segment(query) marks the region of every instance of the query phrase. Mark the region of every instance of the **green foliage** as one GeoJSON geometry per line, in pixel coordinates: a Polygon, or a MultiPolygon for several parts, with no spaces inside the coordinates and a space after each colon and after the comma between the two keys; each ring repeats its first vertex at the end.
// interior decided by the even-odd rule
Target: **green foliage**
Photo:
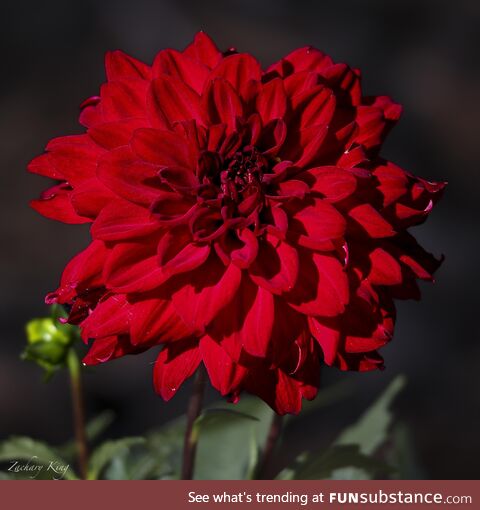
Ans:
{"type": "Polygon", "coordinates": [[[77,478],[67,461],[62,458],[54,448],[44,443],[28,437],[18,436],[14,436],[0,443],[0,462],[9,464],[6,469],[12,469],[3,475],[15,479],[20,478],[51,479],[60,477],[57,472],[61,467],[69,466],[61,477],[63,478],[72,480],[77,478]],[[30,466],[31,470],[27,469],[15,472],[16,465],[12,465],[16,460],[19,466],[30,466]],[[41,466],[42,470],[36,470],[34,466],[41,466]]]}
{"type": "Polygon", "coordinates": [[[92,454],[89,462],[88,479],[93,480],[97,479],[110,462],[117,457],[124,455],[132,446],[144,443],[145,439],[141,437],[127,437],[122,439],[107,441],[101,444],[92,454]]]}
{"type": "Polygon", "coordinates": [[[384,443],[387,438],[390,426],[393,420],[393,415],[390,409],[391,404],[400,391],[404,388],[406,381],[404,376],[397,376],[390,384],[370,408],[369,407],[356,423],[343,431],[337,439],[335,445],[347,445],[351,444],[358,445],[361,452],[368,456],[374,453],[376,449],[384,443]]]}
{"type": "MultiPolygon", "coordinates": [[[[95,440],[108,429],[109,426],[113,423],[115,416],[112,410],[105,410],[88,422],[85,427],[87,440],[92,443],[95,440]]],[[[72,440],[57,448],[60,454],[66,459],[73,460],[75,453],[75,442],[72,440]]]]}
{"type": "Polygon", "coordinates": [[[358,445],[334,445],[328,449],[322,454],[318,455],[305,453],[297,459],[296,465],[291,470],[285,470],[279,478],[284,479],[310,480],[312,479],[358,479],[357,477],[353,478],[349,478],[347,470],[355,469],[358,474],[359,471],[367,473],[369,479],[377,475],[392,472],[391,468],[381,461],[361,453],[358,445]],[[340,476],[343,472],[346,476],[340,476]]]}
{"type": "Polygon", "coordinates": [[[293,466],[284,469],[276,478],[283,479],[368,479],[392,474],[395,470],[383,460],[377,458],[374,454],[388,439],[393,416],[389,409],[394,399],[405,385],[405,380],[404,376],[397,376],[380,396],[360,418],[356,423],[341,432],[334,444],[322,452],[314,454],[305,452],[298,456],[293,466]]]}
{"type": "MultiPolygon", "coordinates": [[[[398,425],[392,429],[393,417],[389,407],[405,384],[404,377],[398,376],[356,422],[340,433],[333,444],[319,452],[302,452],[293,463],[278,474],[277,479],[369,479],[381,477],[416,477],[420,472],[416,466],[408,432],[404,425],[398,425]]],[[[198,440],[195,479],[249,479],[254,476],[273,416],[273,411],[259,398],[245,397],[234,407],[224,403],[207,408],[194,424],[194,436],[198,440]]],[[[186,417],[180,417],[149,433],[144,437],[132,437],[106,441],[92,450],[88,472],[88,479],[179,479],[186,417]]],[[[47,466],[52,460],[64,465],[73,464],[76,446],[71,442],[56,448],[26,437],[13,437],[0,444],[0,463],[24,460],[47,466]]],[[[288,417],[285,428],[287,432],[290,425],[299,422],[315,410],[335,403],[352,395],[353,390],[347,383],[324,389],[299,417],[288,417]]],[[[87,424],[87,435],[90,442],[98,438],[113,421],[113,412],[106,411],[87,424]]],[[[0,472],[0,479],[29,478],[30,473],[0,472]]],[[[65,479],[77,479],[70,466],[65,475],[65,479]]],[[[44,469],[36,478],[52,476],[44,469]]]]}
{"type": "Polygon", "coordinates": [[[209,419],[204,421],[201,426],[195,469],[195,479],[244,479],[250,476],[254,469],[259,450],[264,444],[273,415],[273,411],[260,399],[252,397],[243,397],[235,407],[235,411],[223,412],[217,410],[211,414],[209,419]]]}

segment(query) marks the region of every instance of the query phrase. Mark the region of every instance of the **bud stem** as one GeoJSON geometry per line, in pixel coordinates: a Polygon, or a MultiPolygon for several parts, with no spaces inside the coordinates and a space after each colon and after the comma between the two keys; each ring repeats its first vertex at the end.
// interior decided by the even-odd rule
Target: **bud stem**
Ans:
{"type": "Polygon", "coordinates": [[[268,475],[273,455],[282,431],[283,416],[275,413],[272,420],[262,455],[258,465],[256,479],[265,479],[268,475]]]}
{"type": "Polygon", "coordinates": [[[196,419],[199,417],[202,409],[204,393],[206,381],[206,373],[204,367],[200,366],[195,375],[192,391],[188,404],[187,413],[187,424],[184,438],[183,459],[181,473],[181,479],[190,480],[193,478],[194,467],[198,438],[194,427],[196,419]]]}
{"type": "Polygon", "coordinates": [[[88,453],[85,426],[85,417],[83,396],[81,372],[81,365],[77,354],[73,348],[70,348],[67,355],[67,364],[70,375],[74,425],[76,446],[80,473],[82,479],[87,479],[88,473],[88,453]]]}

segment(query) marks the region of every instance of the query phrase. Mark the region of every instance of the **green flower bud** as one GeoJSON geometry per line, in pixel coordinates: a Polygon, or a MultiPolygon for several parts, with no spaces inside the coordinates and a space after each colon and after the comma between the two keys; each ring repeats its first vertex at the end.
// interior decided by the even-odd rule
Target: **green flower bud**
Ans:
{"type": "Polygon", "coordinates": [[[60,307],[56,306],[51,309],[52,315],[49,317],[39,318],[29,321],[26,326],[27,345],[21,356],[25,360],[33,361],[45,370],[46,379],[50,378],[56,370],[66,365],[67,354],[72,345],[79,337],[77,328],[67,324],[62,324],[59,320],[60,317],[65,317],[65,311],[60,307]]]}

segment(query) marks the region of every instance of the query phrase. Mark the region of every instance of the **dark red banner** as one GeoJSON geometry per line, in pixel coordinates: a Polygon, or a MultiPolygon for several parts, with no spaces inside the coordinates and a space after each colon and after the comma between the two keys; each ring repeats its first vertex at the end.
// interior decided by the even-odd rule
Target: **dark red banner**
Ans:
{"type": "Polygon", "coordinates": [[[107,508],[135,510],[163,509],[174,510],[220,510],[245,509],[256,510],[279,509],[306,509],[351,510],[366,509],[413,510],[426,508],[433,509],[444,508],[478,510],[480,506],[480,483],[475,481],[319,481],[114,481],[77,482],[61,481],[4,481],[0,484],[2,507],[23,509],[64,508],[70,510],[99,508],[103,504],[107,508]]]}

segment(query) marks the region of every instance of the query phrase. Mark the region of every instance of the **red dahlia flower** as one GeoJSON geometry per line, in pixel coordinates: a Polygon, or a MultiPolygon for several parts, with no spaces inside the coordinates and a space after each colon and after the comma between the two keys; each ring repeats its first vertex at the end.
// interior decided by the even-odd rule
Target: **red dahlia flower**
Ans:
{"type": "Polygon", "coordinates": [[[106,54],[107,82],[100,88],[100,95],[83,102],[80,120],[87,133],[53,139],[43,154],[32,161],[28,170],[60,181],[31,204],[40,214],[69,224],[91,223],[92,244],[68,263],[58,288],[46,300],[72,306],[68,322],[80,325],[84,341],[93,341],[84,363],[94,364],[163,344],[154,368],[155,390],[168,401],[203,362],[213,387],[234,401],[243,390],[261,396],[278,414],[299,412],[302,398],[312,399],[317,394],[321,361],[344,370],[372,370],[384,366],[377,350],[392,338],[395,316],[394,298],[419,298],[417,279],[430,280],[439,262],[420,247],[406,229],[424,221],[446,185],[417,178],[379,156],[380,143],[401,114],[401,107],[385,96],[365,97],[361,91],[359,72],[310,47],[294,51],[264,71],[252,55],[231,50],[221,53],[208,36],[200,32],[184,51],[161,50],[151,67],[119,51],[106,54]]]}

